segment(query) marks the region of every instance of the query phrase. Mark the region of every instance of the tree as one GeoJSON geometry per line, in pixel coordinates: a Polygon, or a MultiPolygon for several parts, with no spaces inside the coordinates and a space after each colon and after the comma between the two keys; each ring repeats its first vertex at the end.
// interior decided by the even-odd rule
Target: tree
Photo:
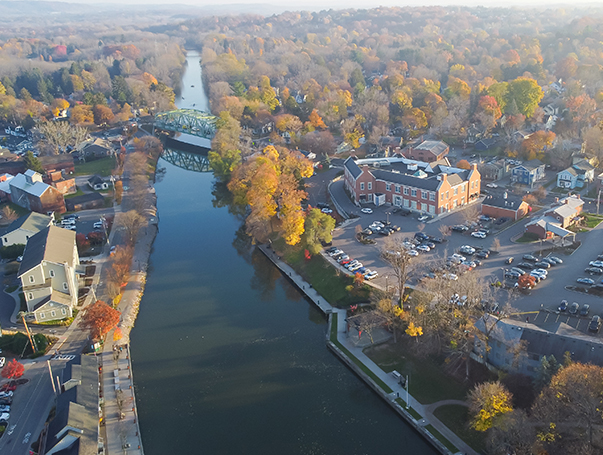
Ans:
{"type": "Polygon", "coordinates": [[[77,125],[80,124],[90,124],[94,122],[94,117],[93,112],[91,106],[85,105],[76,105],[71,110],[71,116],[70,118],[71,122],[77,125]]]}
{"type": "Polygon", "coordinates": [[[38,129],[41,136],[40,143],[54,154],[63,153],[67,152],[67,147],[73,147],[82,142],[88,138],[88,131],[84,128],[72,125],[66,122],[54,121],[46,121],[38,124],[38,129]]]}
{"type": "Polygon", "coordinates": [[[552,147],[555,141],[556,136],[554,132],[541,130],[531,134],[528,138],[523,141],[521,146],[527,160],[538,158],[543,158],[546,151],[552,147]]]}
{"type": "Polygon", "coordinates": [[[118,341],[122,339],[123,337],[123,335],[121,329],[118,327],[116,327],[113,334],[113,341],[118,341]]]}
{"type": "Polygon", "coordinates": [[[118,310],[116,310],[101,300],[97,300],[96,302],[87,307],[83,315],[80,323],[83,328],[90,330],[91,336],[94,339],[101,339],[105,335],[119,323],[121,314],[118,310]]]}
{"type": "Polygon", "coordinates": [[[489,431],[487,437],[487,445],[488,453],[492,455],[532,455],[539,452],[536,450],[536,430],[525,411],[520,409],[516,409],[502,415],[497,421],[497,425],[492,427],[489,431]]]}
{"type": "Polygon", "coordinates": [[[24,158],[24,165],[26,169],[30,169],[43,175],[45,174],[45,170],[38,158],[34,156],[32,151],[27,151],[24,158]]]}
{"type": "Polygon", "coordinates": [[[114,119],[114,115],[112,111],[109,107],[102,105],[98,104],[93,107],[93,111],[94,123],[98,125],[108,124],[114,119]]]}
{"type": "Polygon", "coordinates": [[[541,390],[545,387],[549,386],[552,379],[559,371],[562,367],[556,359],[554,355],[550,355],[549,357],[543,356],[541,360],[540,365],[533,380],[534,386],[537,390],[541,390]]]}
{"type": "Polygon", "coordinates": [[[512,396],[503,384],[498,381],[494,382],[486,382],[475,386],[468,396],[469,408],[472,418],[471,427],[478,431],[486,431],[494,426],[498,426],[503,416],[513,410],[512,405],[512,396]]]}
{"type": "Polygon", "coordinates": [[[480,215],[478,210],[476,206],[475,205],[471,205],[465,209],[461,212],[463,218],[465,222],[470,223],[476,222],[478,219],[480,215]]]}
{"type": "Polygon", "coordinates": [[[601,436],[603,428],[600,423],[603,419],[603,367],[588,364],[572,363],[559,371],[552,378],[549,386],[545,388],[539,396],[533,408],[533,413],[546,428],[550,428],[554,430],[544,435],[548,441],[563,441],[572,437],[581,438],[585,429],[588,443],[592,449],[595,435],[601,436]]]}
{"type": "Polygon", "coordinates": [[[0,212],[0,224],[9,224],[16,220],[18,217],[17,213],[8,205],[5,205],[0,212]]]}
{"type": "Polygon", "coordinates": [[[322,246],[322,242],[329,243],[332,239],[332,232],[335,228],[335,219],[329,215],[321,212],[321,210],[314,208],[309,211],[305,219],[304,241],[307,249],[313,254],[318,254],[320,251],[322,246]]]}
{"type": "Polygon", "coordinates": [[[518,281],[517,281],[519,289],[525,290],[526,289],[531,289],[535,286],[536,282],[536,281],[535,277],[530,275],[526,273],[518,278],[518,281]]]}
{"type": "Polygon", "coordinates": [[[24,372],[24,366],[15,359],[13,359],[7,363],[2,370],[1,375],[5,378],[13,380],[13,379],[17,379],[23,376],[24,372]]]}
{"type": "Polygon", "coordinates": [[[127,245],[133,246],[136,242],[137,237],[139,230],[147,224],[146,218],[142,216],[135,210],[131,210],[127,212],[121,212],[116,215],[115,224],[124,228],[125,238],[127,245]]]}
{"type": "Polygon", "coordinates": [[[466,159],[462,159],[456,163],[456,167],[460,169],[464,169],[468,170],[471,169],[471,165],[466,159]]]}
{"type": "Polygon", "coordinates": [[[491,248],[491,250],[499,252],[498,251],[500,250],[501,246],[500,240],[499,240],[497,236],[493,241],[490,248],[491,248]]]}
{"type": "Polygon", "coordinates": [[[324,122],[320,115],[318,113],[316,109],[314,109],[309,116],[309,121],[311,125],[315,128],[317,128],[326,129],[327,127],[324,122]]]}
{"type": "Polygon", "coordinates": [[[520,113],[529,119],[534,113],[540,102],[544,96],[544,92],[537,82],[537,81],[531,78],[521,77],[508,83],[508,96],[509,102],[513,101],[515,102],[520,113]]]}
{"type": "Polygon", "coordinates": [[[66,110],[70,105],[68,101],[64,99],[60,98],[55,98],[57,99],[54,99],[51,105],[51,110],[52,112],[54,117],[58,117],[62,111],[66,110]]]}
{"type": "Polygon", "coordinates": [[[393,273],[396,279],[397,289],[399,296],[399,304],[402,305],[406,283],[417,272],[420,261],[415,260],[404,246],[401,238],[387,238],[380,256],[391,266],[393,273]]]}

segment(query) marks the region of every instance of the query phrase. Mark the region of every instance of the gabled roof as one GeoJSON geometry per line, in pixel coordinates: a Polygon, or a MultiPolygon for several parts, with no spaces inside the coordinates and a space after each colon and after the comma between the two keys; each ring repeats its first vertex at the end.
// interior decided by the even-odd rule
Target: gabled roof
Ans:
{"type": "Polygon", "coordinates": [[[436,191],[441,182],[434,176],[426,178],[422,178],[396,172],[381,170],[372,170],[371,172],[377,180],[410,186],[432,191],[436,191]]]}
{"type": "Polygon", "coordinates": [[[522,167],[529,171],[535,170],[536,169],[544,165],[541,161],[537,159],[535,159],[525,162],[521,165],[517,166],[518,168],[522,167]]]}
{"type": "Polygon", "coordinates": [[[501,196],[497,196],[489,195],[483,200],[482,205],[486,205],[491,207],[500,208],[507,210],[517,211],[521,206],[525,202],[519,197],[512,195],[507,195],[507,197],[501,196]]]}
{"type": "Polygon", "coordinates": [[[573,176],[577,176],[578,174],[578,173],[574,167],[572,166],[573,167],[569,167],[559,172],[558,174],[564,173],[568,173],[572,175],[573,176]]]}
{"type": "Polygon", "coordinates": [[[29,239],[23,254],[23,259],[19,268],[18,277],[40,264],[43,260],[60,264],[66,263],[73,268],[74,264],[74,260],[75,232],[73,231],[54,226],[49,226],[36,234],[29,239]]]}
{"type": "Polygon", "coordinates": [[[100,184],[104,183],[104,181],[101,177],[97,175],[94,175],[88,179],[88,183],[92,185],[100,184]]]}
{"type": "Polygon", "coordinates": [[[584,171],[588,171],[593,170],[596,168],[595,167],[591,165],[588,161],[584,159],[577,162],[572,165],[573,168],[578,169],[584,171]]]}
{"type": "Polygon", "coordinates": [[[428,140],[430,141],[424,141],[420,144],[413,148],[413,150],[425,150],[431,152],[437,156],[444,152],[448,147],[448,145],[442,141],[434,141],[428,140]]]}
{"type": "MultiPolygon", "coordinates": [[[[39,197],[47,190],[50,186],[42,182],[37,181],[32,184],[28,182],[25,175],[20,173],[9,181],[9,186],[17,188],[29,194],[39,197]]],[[[25,172],[29,176],[33,175],[31,169],[25,172]]]]}
{"type": "Polygon", "coordinates": [[[456,186],[462,183],[463,183],[464,180],[457,174],[450,174],[447,176],[447,180],[451,186],[456,186]]]}
{"type": "Polygon", "coordinates": [[[14,231],[18,229],[21,229],[29,231],[35,234],[50,225],[52,218],[49,216],[44,215],[34,212],[28,214],[18,218],[7,227],[1,230],[0,231],[0,236],[14,231]]]}
{"type": "Polygon", "coordinates": [[[350,173],[354,178],[355,180],[362,172],[362,171],[356,163],[350,156],[344,163],[344,166],[350,173]]]}

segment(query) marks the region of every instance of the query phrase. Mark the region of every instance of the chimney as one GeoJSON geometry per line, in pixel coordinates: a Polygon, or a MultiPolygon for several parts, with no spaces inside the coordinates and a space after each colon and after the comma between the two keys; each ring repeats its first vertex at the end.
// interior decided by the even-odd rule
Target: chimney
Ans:
{"type": "Polygon", "coordinates": [[[447,174],[443,173],[438,175],[438,179],[442,182],[446,182],[447,180],[447,174]]]}
{"type": "Polygon", "coordinates": [[[576,195],[577,199],[581,199],[581,195],[579,193],[577,194],[576,195]]]}
{"type": "Polygon", "coordinates": [[[477,163],[473,163],[472,165],[472,169],[473,171],[477,171],[478,164],[477,163]]]}

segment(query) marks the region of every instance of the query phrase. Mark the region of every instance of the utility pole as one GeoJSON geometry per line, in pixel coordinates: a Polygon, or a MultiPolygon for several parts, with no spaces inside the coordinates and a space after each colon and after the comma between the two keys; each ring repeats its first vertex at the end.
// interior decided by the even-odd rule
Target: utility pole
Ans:
{"type": "Polygon", "coordinates": [[[597,204],[597,215],[599,215],[599,209],[600,205],[601,193],[603,190],[603,189],[600,189],[598,193],[597,204]]]}
{"type": "Polygon", "coordinates": [[[26,331],[27,334],[31,343],[33,352],[35,353],[37,350],[36,346],[33,339],[31,335],[31,333],[26,323],[24,316],[22,316],[22,318],[26,331]]]}
{"type": "Polygon", "coordinates": [[[406,409],[409,409],[410,405],[409,404],[409,375],[407,375],[406,378],[406,409]]]}

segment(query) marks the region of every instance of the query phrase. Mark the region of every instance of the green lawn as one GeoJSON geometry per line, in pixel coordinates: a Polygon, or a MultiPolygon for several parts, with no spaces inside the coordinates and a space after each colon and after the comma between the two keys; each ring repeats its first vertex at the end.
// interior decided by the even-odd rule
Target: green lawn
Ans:
{"type": "Polygon", "coordinates": [[[515,241],[515,242],[520,243],[529,243],[534,242],[538,240],[538,236],[536,234],[529,232],[525,232],[521,237],[516,240],[515,241]]]}
{"type": "Polygon", "coordinates": [[[389,372],[396,370],[401,374],[409,376],[410,386],[410,394],[422,404],[427,404],[446,399],[453,399],[464,400],[468,391],[467,387],[442,371],[441,362],[436,359],[428,358],[415,358],[409,352],[408,347],[405,343],[399,342],[395,344],[386,344],[365,349],[365,354],[385,371],[389,372]]]}
{"type": "Polygon", "coordinates": [[[387,393],[389,394],[394,391],[388,386],[380,379],[369,369],[346,349],[337,339],[337,321],[338,315],[336,313],[332,314],[330,339],[344,354],[366,374],[381,388],[387,393]]]}
{"type": "Polygon", "coordinates": [[[332,305],[340,307],[345,307],[356,303],[369,301],[371,288],[367,284],[360,288],[349,291],[345,288],[353,284],[353,278],[341,272],[337,275],[337,270],[320,255],[312,256],[309,261],[305,258],[303,249],[299,248],[286,246],[281,238],[273,242],[274,249],[281,253],[286,263],[292,267],[308,282],[332,305]]]}
{"type": "Polygon", "coordinates": [[[427,425],[425,428],[449,450],[453,453],[454,453],[458,452],[458,448],[455,446],[449,441],[436,429],[431,425],[427,425]]]}
{"type": "Polygon", "coordinates": [[[476,451],[480,453],[484,453],[485,447],[485,433],[479,432],[469,428],[469,415],[468,408],[458,405],[446,405],[438,408],[434,411],[434,415],[452,431],[476,451]]]}
{"type": "Polygon", "coordinates": [[[112,175],[112,172],[116,165],[115,158],[113,157],[108,157],[100,159],[79,164],[75,164],[75,175],[92,175],[96,174],[104,177],[112,175]]]}
{"type": "Polygon", "coordinates": [[[589,228],[594,228],[600,224],[603,220],[603,216],[594,214],[587,213],[583,213],[584,218],[585,216],[586,226],[589,228]]]}
{"type": "Polygon", "coordinates": [[[64,195],[64,199],[67,199],[72,198],[77,196],[81,196],[85,194],[78,186],[76,192],[72,194],[68,194],[64,195]]]}

